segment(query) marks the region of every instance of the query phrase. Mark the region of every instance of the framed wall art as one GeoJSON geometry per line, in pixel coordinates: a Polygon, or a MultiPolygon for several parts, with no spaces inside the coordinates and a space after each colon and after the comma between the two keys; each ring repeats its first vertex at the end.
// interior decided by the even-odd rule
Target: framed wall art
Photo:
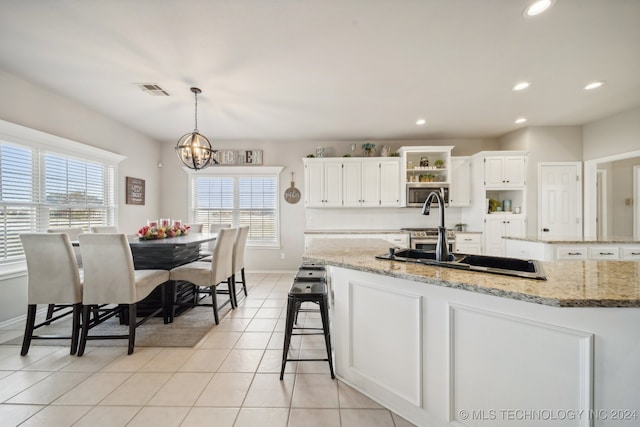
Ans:
{"type": "Polygon", "coordinates": [[[145,205],[145,180],[137,178],[130,177],[126,177],[126,204],[139,205],[145,205]]]}

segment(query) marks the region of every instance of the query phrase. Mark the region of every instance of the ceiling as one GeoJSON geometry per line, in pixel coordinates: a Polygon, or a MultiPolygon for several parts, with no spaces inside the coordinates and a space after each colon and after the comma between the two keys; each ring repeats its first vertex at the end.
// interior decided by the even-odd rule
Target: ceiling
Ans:
{"type": "Polygon", "coordinates": [[[529,0],[154,0],[34,1],[0,0],[0,68],[108,116],[160,141],[171,144],[194,127],[194,98],[189,88],[196,85],[204,91],[199,97],[199,131],[211,139],[267,139],[276,140],[494,138],[524,126],[579,125],[640,105],[640,0],[557,0],[553,8],[536,18],[525,18],[522,13],[529,0]],[[157,83],[171,96],[152,96],[140,90],[134,83],[157,83]],[[607,81],[601,89],[584,91],[583,86],[594,79],[607,81]],[[511,89],[521,79],[533,82],[530,88],[519,93],[511,89]],[[513,124],[520,115],[529,119],[526,124],[513,124]],[[428,122],[423,127],[414,124],[421,116],[428,122]]]}

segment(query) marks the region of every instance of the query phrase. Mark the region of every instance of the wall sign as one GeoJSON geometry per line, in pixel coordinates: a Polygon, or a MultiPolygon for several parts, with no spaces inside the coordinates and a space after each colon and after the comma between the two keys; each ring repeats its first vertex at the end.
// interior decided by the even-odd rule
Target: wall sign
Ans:
{"type": "Polygon", "coordinates": [[[145,205],[145,180],[131,177],[126,177],[126,204],[141,205],[145,205]]]}
{"type": "Polygon", "coordinates": [[[263,161],[263,150],[232,150],[222,149],[220,150],[216,150],[215,154],[215,158],[220,165],[262,165],[263,161]]]}

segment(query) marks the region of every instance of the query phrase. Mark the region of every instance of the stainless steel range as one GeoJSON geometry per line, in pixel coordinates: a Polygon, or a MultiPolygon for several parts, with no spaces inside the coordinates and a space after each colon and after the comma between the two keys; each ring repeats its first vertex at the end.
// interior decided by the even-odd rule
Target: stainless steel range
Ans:
{"type": "MultiPolygon", "coordinates": [[[[430,251],[435,251],[438,238],[438,228],[403,228],[401,229],[410,232],[410,247],[413,249],[418,249],[430,251]]],[[[447,240],[449,248],[448,247],[450,253],[454,253],[455,239],[455,233],[451,230],[447,230],[447,240]]]]}

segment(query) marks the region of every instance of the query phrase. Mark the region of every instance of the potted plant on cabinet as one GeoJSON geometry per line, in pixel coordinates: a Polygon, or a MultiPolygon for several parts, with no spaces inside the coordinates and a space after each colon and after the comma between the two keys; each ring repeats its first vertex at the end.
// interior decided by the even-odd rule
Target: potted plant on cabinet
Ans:
{"type": "Polygon", "coordinates": [[[444,167],[444,161],[440,159],[439,159],[434,162],[436,168],[441,169],[444,167]]]}

